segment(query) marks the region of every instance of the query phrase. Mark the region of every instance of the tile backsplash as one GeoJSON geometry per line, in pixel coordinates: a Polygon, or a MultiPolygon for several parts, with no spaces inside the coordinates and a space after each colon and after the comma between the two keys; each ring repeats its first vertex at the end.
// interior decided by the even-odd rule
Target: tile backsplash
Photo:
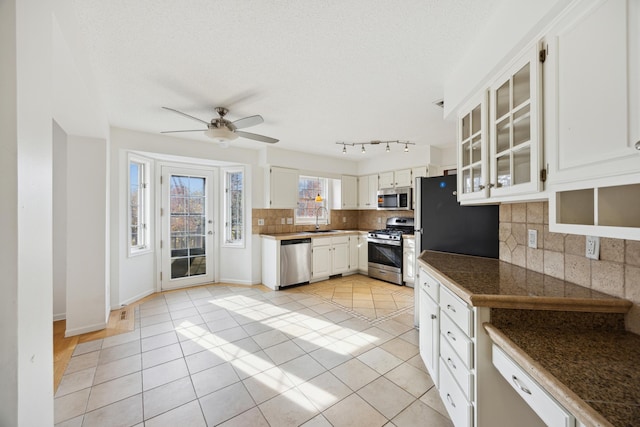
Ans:
{"type": "MultiPolygon", "coordinates": [[[[321,229],[338,229],[361,230],[365,231],[385,228],[387,218],[397,216],[408,216],[413,217],[413,211],[389,211],[367,210],[330,210],[330,215],[331,221],[329,225],[321,224],[321,229]]],[[[314,229],[315,225],[302,225],[286,224],[288,218],[294,219],[294,209],[252,209],[252,234],[290,233],[295,232],[309,231],[314,229]],[[258,219],[264,219],[264,225],[258,226],[258,219]]]]}
{"type": "Polygon", "coordinates": [[[632,332],[640,333],[640,241],[605,238],[600,238],[600,260],[592,260],[585,257],[586,240],[585,236],[549,232],[548,202],[535,202],[533,203],[506,204],[500,205],[500,220],[499,235],[501,260],[612,295],[630,300],[634,305],[626,317],[626,328],[632,332]],[[537,249],[527,247],[528,230],[537,230],[537,249]]]}
{"type": "MultiPolygon", "coordinates": [[[[626,326],[628,330],[640,334],[640,241],[605,238],[600,238],[600,260],[592,260],[585,257],[586,240],[584,236],[549,232],[548,202],[533,202],[529,203],[506,204],[500,205],[500,224],[499,229],[500,259],[523,267],[612,295],[630,300],[634,305],[626,316],[626,326]],[[537,230],[537,248],[528,248],[527,243],[528,230],[537,230]]],[[[321,229],[346,229],[371,230],[384,228],[387,218],[394,216],[413,216],[414,211],[342,210],[331,210],[331,224],[321,225],[321,229]]],[[[252,234],[288,233],[313,230],[315,225],[302,225],[286,224],[288,218],[294,218],[294,209],[252,209],[252,234]],[[258,219],[264,219],[264,225],[258,226],[258,219]]]]}

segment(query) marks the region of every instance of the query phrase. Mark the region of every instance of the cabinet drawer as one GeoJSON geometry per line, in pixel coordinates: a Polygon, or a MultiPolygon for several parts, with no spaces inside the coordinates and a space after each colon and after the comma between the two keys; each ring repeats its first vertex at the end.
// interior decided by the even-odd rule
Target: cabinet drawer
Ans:
{"type": "Polygon", "coordinates": [[[442,285],[440,292],[440,305],[442,309],[468,337],[473,337],[473,313],[467,304],[445,287],[442,285]]]}
{"type": "Polygon", "coordinates": [[[427,292],[427,293],[435,302],[439,302],[439,289],[440,285],[438,281],[432,277],[424,270],[420,268],[419,273],[420,288],[427,292]]]}
{"type": "Polygon", "coordinates": [[[471,427],[473,424],[473,406],[465,398],[463,393],[458,386],[441,358],[440,358],[440,386],[439,393],[453,423],[457,427],[471,427]]]}
{"type": "Polygon", "coordinates": [[[471,369],[473,368],[473,343],[470,338],[465,335],[445,313],[444,314],[441,309],[440,324],[440,330],[442,338],[450,345],[453,350],[463,363],[466,368],[471,369]]]}
{"type": "Polygon", "coordinates": [[[318,246],[330,246],[332,242],[332,238],[330,237],[324,237],[322,238],[312,238],[312,245],[313,247],[318,246]]]}
{"type": "Polygon", "coordinates": [[[474,377],[470,370],[466,368],[447,340],[443,340],[440,350],[440,356],[459,386],[468,400],[473,401],[473,393],[474,377]]]}
{"type": "Polygon", "coordinates": [[[575,421],[574,417],[529,376],[523,369],[512,360],[498,347],[494,344],[492,350],[492,359],[494,365],[500,373],[514,389],[547,425],[569,427],[574,426],[575,421]]]}
{"type": "Polygon", "coordinates": [[[340,236],[336,237],[332,237],[331,239],[331,243],[334,244],[348,243],[349,241],[349,236],[340,236]]]}

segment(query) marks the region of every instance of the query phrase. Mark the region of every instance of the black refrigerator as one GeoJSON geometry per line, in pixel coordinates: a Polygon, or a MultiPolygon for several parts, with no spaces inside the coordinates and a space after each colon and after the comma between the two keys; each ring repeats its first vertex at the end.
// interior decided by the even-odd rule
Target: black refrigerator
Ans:
{"type": "Polygon", "coordinates": [[[495,258],[499,258],[499,242],[498,238],[499,218],[499,209],[498,205],[461,206],[457,200],[457,175],[452,175],[439,177],[417,178],[415,188],[415,223],[416,255],[425,250],[430,250],[495,258]]]}
{"type": "MultiPolygon", "coordinates": [[[[499,239],[498,235],[499,221],[499,207],[495,205],[469,206],[461,206],[457,200],[457,175],[449,175],[440,177],[416,178],[415,187],[415,205],[414,214],[416,259],[423,250],[429,250],[494,258],[499,258],[499,239]]],[[[415,311],[414,324],[419,327],[419,287],[416,281],[415,290],[415,311]]],[[[414,271],[418,272],[417,264],[414,271]]]]}

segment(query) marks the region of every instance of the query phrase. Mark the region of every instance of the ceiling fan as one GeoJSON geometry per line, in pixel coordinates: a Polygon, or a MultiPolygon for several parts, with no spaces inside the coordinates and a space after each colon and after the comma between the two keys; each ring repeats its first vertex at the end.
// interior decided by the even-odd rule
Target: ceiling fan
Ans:
{"type": "Polygon", "coordinates": [[[263,123],[264,119],[259,115],[255,115],[236,120],[232,122],[224,118],[229,110],[223,107],[216,107],[215,110],[219,117],[215,117],[209,122],[190,115],[175,109],[167,107],[162,108],[179,114],[205,124],[207,129],[164,131],[160,133],[198,132],[202,132],[215,141],[223,144],[241,137],[267,143],[276,143],[280,140],[265,136],[238,130],[263,123]]]}

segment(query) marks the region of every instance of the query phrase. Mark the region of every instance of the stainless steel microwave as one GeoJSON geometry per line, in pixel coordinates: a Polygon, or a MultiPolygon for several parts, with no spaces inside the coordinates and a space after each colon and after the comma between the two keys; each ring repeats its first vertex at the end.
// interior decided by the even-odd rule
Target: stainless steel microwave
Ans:
{"type": "Polygon", "coordinates": [[[377,190],[377,209],[382,210],[411,210],[412,206],[411,198],[412,194],[412,189],[409,187],[401,187],[397,188],[377,190]]]}

